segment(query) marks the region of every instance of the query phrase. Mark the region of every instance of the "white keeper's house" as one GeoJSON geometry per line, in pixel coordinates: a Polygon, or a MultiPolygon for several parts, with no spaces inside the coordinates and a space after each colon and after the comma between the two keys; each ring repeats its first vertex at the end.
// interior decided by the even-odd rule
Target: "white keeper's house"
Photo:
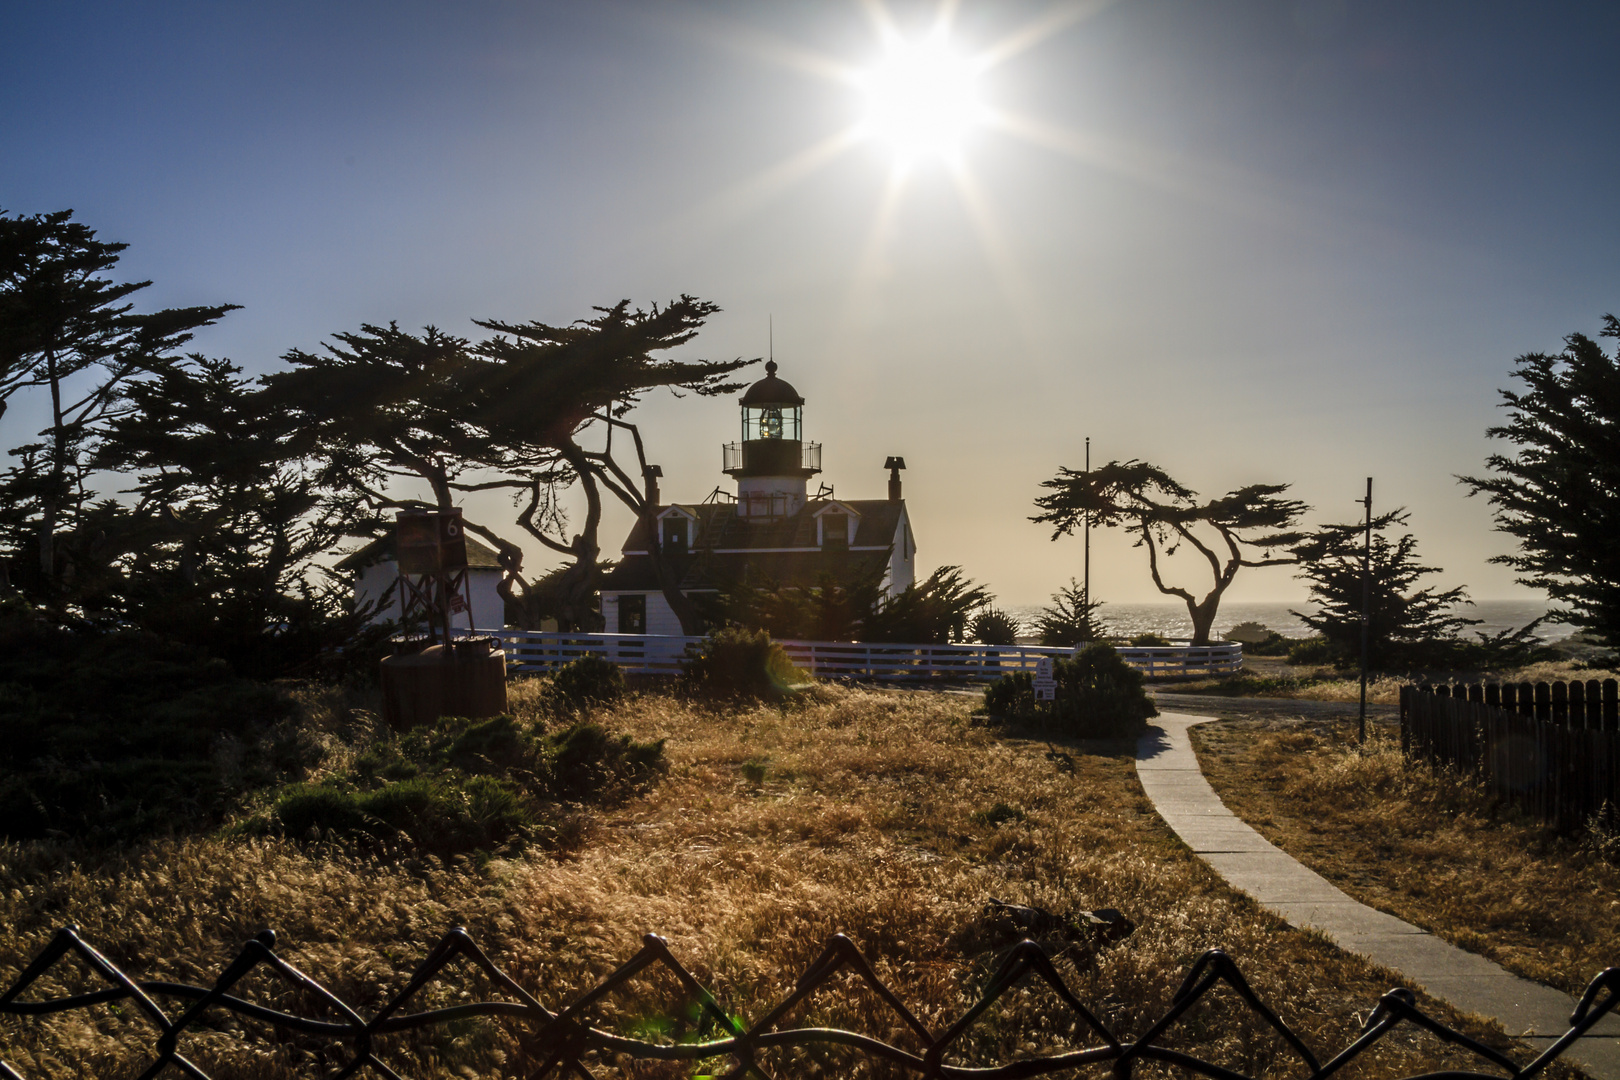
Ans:
{"type": "Polygon", "coordinates": [[[824,485],[812,496],[807,482],[821,470],[821,445],[802,441],[803,398],[780,377],[774,359],[766,364],[767,377],[749,387],[741,397],[742,441],[723,446],[723,471],[737,480],[735,496],[720,490],[702,503],[659,505],[654,534],[639,520],[624,543],[620,561],[607,576],[600,593],[607,632],[678,636],[683,630],[663,596],[649,552],[651,543],[661,545],[685,595],[713,594],[729,583],[742,580],[805,588],[829,579],[849,583],[881,571],[884,589],[891,597],[913,585],[916,549],[898,476],[904,460],[892,456],[883,465],[890,470],[887,499],[840,500],[824,485]]]}

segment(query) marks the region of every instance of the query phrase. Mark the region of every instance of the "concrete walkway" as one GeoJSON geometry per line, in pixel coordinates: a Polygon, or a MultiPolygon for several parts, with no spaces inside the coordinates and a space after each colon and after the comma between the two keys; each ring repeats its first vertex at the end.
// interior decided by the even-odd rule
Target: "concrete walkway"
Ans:
{"type": "MultiPolygon", "coordinates": [[[[1399,973],[1404,983],[1415,986],[1463,1011],[1498,1021],[1506,1032],[1540,1052],[1567,1031],[1575,1001],[1564,993],[1514,975],[1486,959],[1457,948],[1415,926],[1356,901],[1270,843],[1229,811],[1202,775],[1187,730],[1214,718],[1163,712],[1138,743],[1136,765],[1142,785],[1160,815],[1184,842],[1231,884],[1295,926],[1316,929],[1340,946],[1399,973]]],[[[1562,1056],[1598,1080],[1620,1080],[1620,1017],[1612,1013],[1562,1056]]]]}

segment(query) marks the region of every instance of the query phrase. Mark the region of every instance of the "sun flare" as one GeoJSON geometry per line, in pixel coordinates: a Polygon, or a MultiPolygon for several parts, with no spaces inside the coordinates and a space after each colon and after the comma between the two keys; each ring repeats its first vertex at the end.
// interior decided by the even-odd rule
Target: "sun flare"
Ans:
{"type": "Polygon", "coordinates": [[[982,64],[954,50],[942,34],[936,33],[917,41],[890,40],[881,60],[857,78],[865,100],[862,134],[890,146],[903,160],[923,155],[954,156],[968,134],[986,118],[987,110],[981,98],[979,83],[982,64]]]}

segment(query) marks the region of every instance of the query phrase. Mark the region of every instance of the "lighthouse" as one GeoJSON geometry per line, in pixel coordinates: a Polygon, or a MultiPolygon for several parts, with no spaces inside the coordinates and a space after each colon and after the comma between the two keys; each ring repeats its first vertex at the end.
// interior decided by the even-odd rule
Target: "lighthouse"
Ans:
{"type": "Polygon", "coordinates": [[[659,505],[651,529],[640,519],[624,542],[620,559],[604,581],[600,596],[608,632],[676,636],[682,631],[660,588],[653,556],[655,546],[688,597],[713,595],[740,581],[768,582],[790,589],[881,577],[884,593],[895,596],[913,584],[916,548],[898,474],[905,460],[891,455],[882,460],[888,472],[888,499],[841,500],[823,483],[812,494],[808,482],[822,472],[822,445],[804,440],[805,398],[784,378],[773,358],[766,366],[766,377],[750,385],[739,398],[741,440],[722,444],[722,472],[736,482],[734,493],[718,487],[700,502],[659,505]]]}

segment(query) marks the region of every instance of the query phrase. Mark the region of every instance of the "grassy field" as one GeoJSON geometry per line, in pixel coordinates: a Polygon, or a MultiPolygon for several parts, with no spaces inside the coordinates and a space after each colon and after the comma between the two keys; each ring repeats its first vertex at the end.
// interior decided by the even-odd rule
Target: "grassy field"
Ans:
{"type": "Polygon", "coordinates": [[[1601,859],[1583,837],[1563,837],[1507,807],[1500,806],[1457,776],[1404,766],[1395,730],[1374,725],[1365,749],[1356,747],[1354,722],[1275,723],[1253,720],[1226,720],[1191,728],[1193,742],[1206,776],[1231,809],[1269,839],[1361,901],[1391,913],[1527,977],[1578,994],[1602,968],[1620,963],[1620,868],[1601,859]]]}
{"type": "MultiPolygon", "coordinates": [[[[283,954],[366,1015],[398,987],[446,927],[463,924],[518,981],[555,1009],[600,981],[653,930],[745,1022],[784,996],[832,932],[848,932],[907,1004],[937,1031],[974,1001],[1006,940],[983,912],[990,897],[1054,910],[1118,908],[1139,925],[1133,936],[1096,954],[1068,946],[1057,962],[1078,995],[1122,1035],[1137,1034],[1165,1010],[1186,967],[1207,947],[1227,948],[1260,994],[1323,1056],[1349,1043],[1392,976],[1272,917],[1229,889],[1169,833],[1140,792],[1128,746],[1052,744],[988,729],[970,718],[971,697],[824,689],[792,707],[709,708],[654,694],[630,699],[599,719],[636,739],[667,739],[668,773],[650,790],[606,806],[582,808],[563,848],[529,846],[447,861],[401,849],[223,834],[148,841],[109,853],[49,841],[0,847],[0,979],[8,983],[58,926],[71,923],[125,970],[144,978],[206,980],[262,926],[277,928],[283,954]]],[[[137,1076],[151,1031],[129,1007],[0,1022],[0,1054],[28,1077],[137,1076]]],[[[187,1038],[187,1051],[216,1076],[247,1080],[328,1075],[342,1062],[338,1048],[222,1018],[215,1031],[187,1038]]],[[[500,1024],[477,1022],[388,1043],[404,1075],[503,1077],[526,1074],[519,1038],[500,1024]]],[[[1187,1016],[1165,1041],[1246,1072],[1298,1073],[1277,1040],[1226,991],[1187,1016]]],[[[983,1017],[958,1061],[985,1063],[1074,1045],[1048,991],[1030,990],[983,1017]]],[[[1474,1064],[1431,1037],[1406,1031],[1359,1060],[1347,1076],[1394,1076],[1474,1064]]],[[[916,1048],[871,996],[851,986],[813,998],[799,1018],[854,1029],[916,1048]]],[[[679,996],[658,980],[602,1004],[594,1022],[623,1032],[678,1027],[679,996]]],[[[775,1062],[778,1077],[893,1076],[831,1049],[775,1062]]],[[[692,1069],[607,1063],[600,1075],[688,1077],[692,1069]]],[[[440,1003],[484,996],[482,978],[472,975],[427,997],[440,1003]]],[[[1436,1014],[1504,1047],[1502,1037],[1426,1001],[1436,1014]]],[[[515,692],[520,719],[543,699],[533,686],[515,692]]],[[[305,695],[314,713],[337,708],[328,697],[305,695]]],[[[327,731],[328,754],[341,762],[343,740],[327,731]]]]}

